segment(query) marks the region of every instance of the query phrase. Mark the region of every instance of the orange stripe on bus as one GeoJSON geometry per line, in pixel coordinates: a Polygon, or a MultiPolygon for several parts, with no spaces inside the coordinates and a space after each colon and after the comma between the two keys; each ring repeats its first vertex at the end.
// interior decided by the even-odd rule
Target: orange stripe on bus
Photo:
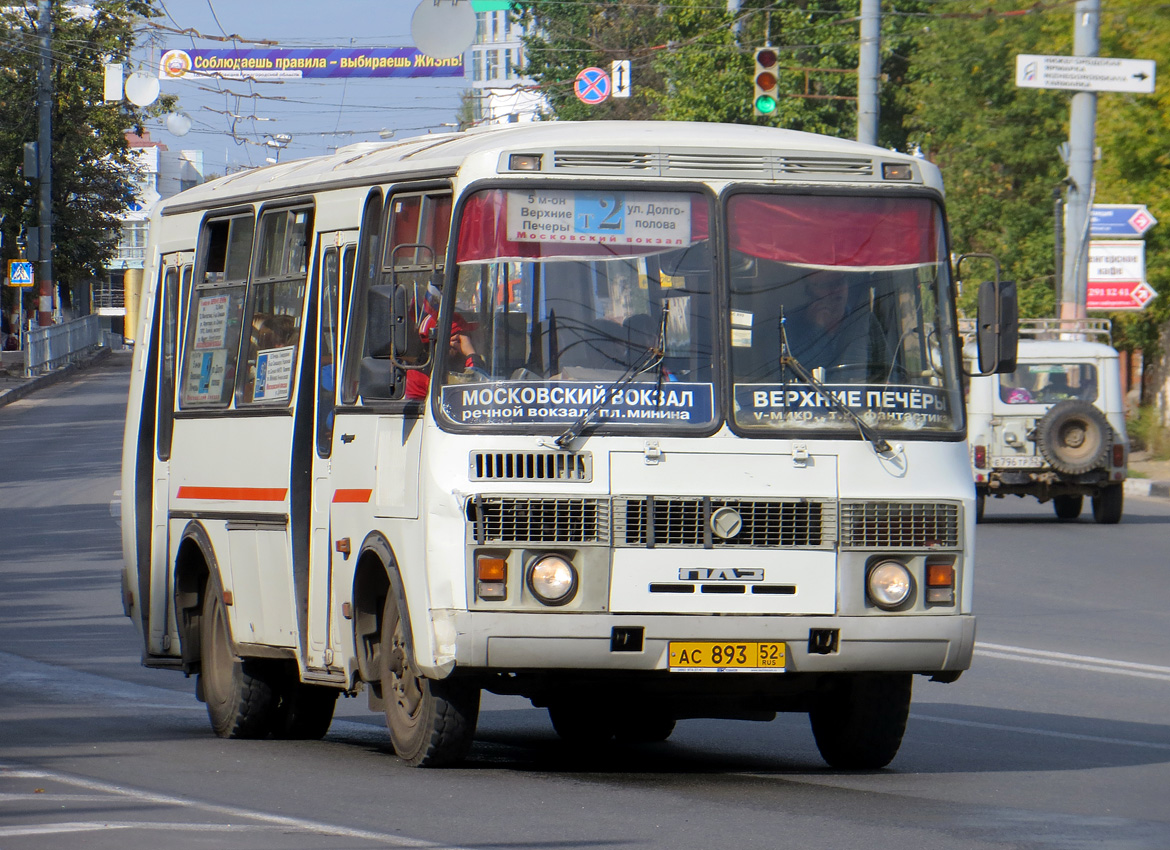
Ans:
{"type": "Polygon", "coordinates": [[[334,492],[333,503],[367,503],[370,499],[372,495],[372,489],[339,489],[334,492]]]}
{"type": "Polygon", "coordinates": [[[227,487],[203,486],[179,486],[176,498],[186,499],[236,501],[283,501],[288,491],[287,488],[227,487]]]}

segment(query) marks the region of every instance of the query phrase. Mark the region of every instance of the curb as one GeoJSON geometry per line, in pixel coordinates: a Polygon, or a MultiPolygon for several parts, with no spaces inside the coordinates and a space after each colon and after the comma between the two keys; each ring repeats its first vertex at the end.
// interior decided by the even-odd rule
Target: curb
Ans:
{"type": "Polygon", "coordinates": [[[38,389],[54,384],[77,372],[103,360],[111,355],[111,348],[100,348],[96,353],[76,362],[71,363],[47,373],[27,379],[22,383],[6,390],[0,391],[0,407],[25,397],[38,389]]]}
{"type": "Polygon", "coordinates": [[[1170,498],[1170,482],[1144,479],[1127,478],[1124,484],[1124,491],[1125,495],[1156,498],[1170,498]]]}

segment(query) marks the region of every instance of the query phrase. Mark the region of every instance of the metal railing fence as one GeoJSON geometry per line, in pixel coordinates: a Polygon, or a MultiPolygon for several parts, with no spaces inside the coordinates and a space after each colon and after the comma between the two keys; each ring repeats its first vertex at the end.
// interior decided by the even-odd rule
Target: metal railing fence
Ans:
{"type": "Polygon", "coordinates": [[[79,355],[101,346],[104,342],[98,315],[88,315],[68,322],[43,328],[35,327],[27,332],[25,350],[25,376],[30,377],[49,371],[70,362],[79,355]]]}

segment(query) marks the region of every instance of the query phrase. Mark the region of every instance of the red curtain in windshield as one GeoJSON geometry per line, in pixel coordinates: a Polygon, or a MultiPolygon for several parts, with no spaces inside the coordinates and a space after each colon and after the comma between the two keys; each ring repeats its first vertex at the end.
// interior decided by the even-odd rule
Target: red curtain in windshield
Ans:
{"type": "MultiPolygon", "coordinates": [[[[463,208],[457,247],[457,263],[488,262],[498,260],[535,260],[553,258],[602,258],[616,256],[638,256],[670,250],[672,246],[615,246],[590,243],[572,244],[557,242],[520,242],[507,239],[507,192],[503,190],[486,190],[469,197],[463,208]]],[[[706,200],[696,194],[691,201],[691,244],[708,238],[708,212],[706,200]]]]}
{"type": "Polygon", "coordinates": [[[728,202],[728,227],[732,249],[760,258],[778,262],[822,266],[893,266],[936,262],[938,239],[935,206],[929,199],[790,195],[735,195],[728,202]]]}

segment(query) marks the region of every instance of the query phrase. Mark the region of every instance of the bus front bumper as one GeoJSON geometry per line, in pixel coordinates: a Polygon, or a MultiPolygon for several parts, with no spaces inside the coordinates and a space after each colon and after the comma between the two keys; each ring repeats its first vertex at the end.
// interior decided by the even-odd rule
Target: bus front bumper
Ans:
{"type": "Polygon", "coordinates": [[[852,672],[905,672],[933,674],[963,671],[970,667],[975,639],[975,617],[970,615],[833,617],[829,616],[728,616],[511,613],[456,611],[436,617],[436,627],[444,620],[453,628],[453,646],[440,638],[440,647],[454,650],[455,667],[497,671],[520,670],[568,670],[663,671],[670,669],[669,648],[670,641],[783,642],[786,648],[785,672],[823,673],[852,672]]]}

